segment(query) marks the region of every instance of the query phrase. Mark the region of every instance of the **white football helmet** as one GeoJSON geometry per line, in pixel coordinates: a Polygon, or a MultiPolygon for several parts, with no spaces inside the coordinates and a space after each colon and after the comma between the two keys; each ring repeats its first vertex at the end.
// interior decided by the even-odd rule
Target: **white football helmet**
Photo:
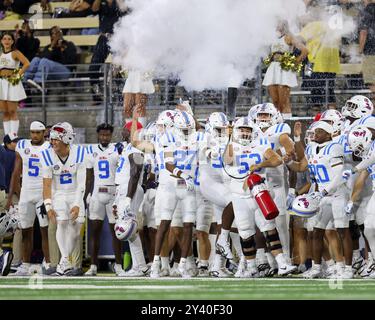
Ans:
{"type": "Polygon", "coordinates": [[[135,235],[136,234],[138,225],[137,222],[135,215],[133,215],[127,214],[117,219],[114,228],[115,234],[118,240],[125,241],[132,240],[135,235]]]}
{"type": "Polygon", "coordinates": [[[310,193],[312,194],[308,194],[297,196],[294,200],[292,204],[292,209],[291,211],[293,215],[295,215],[306,218],[309,218],[315,215],[319,210],[319,206],[321,197],[317,196],[317,193],[310,193]]]}
{"type": "Polygon", "coordinates": [[[281,112],[278,110],[277,111],[276,118],[275,120],[276,124],[280,124],[284,123],[284,119],[281,112]]]}
{"type": "Polygon", "coordinates": [[[247,117],[241,117],[235,122],[233,130],[233,139],[237,142],[244,146],[248,145],[254,140],[255,130],[255,124],[247,117]],[[243,128],[251,129],[251,132],[247,133],[243,132],[243,128]]]}
{"type": "Polygon", "coordinates": [[[256,118],[257,112],[259,107],[263,105],[262,104],[259,104],[252,106],[249,111],[248,114],[249,119],[255,123],[256,122],[256,118]]]}
{"type": "Polygon", "coordinates": [[[277,110],[275,106],[271,103],[264,103],[257,108],[256,121],[255,121],[257,125],[260,129],[263,129],[268,128],[276,124],[278,119],[277,110]]]}
{"type": "Polygon", "coordinates": [[[340,133],[343,129],[345,121],[345,119],[339,111],[330,109],[325,111],[321,114],[320,121],[324,121],[327,122],[332,125],[334,130],[333,134],[335,135],[340,133]]]}
{"type": "Polygon", "coordinates": [[[314,138],[315,136],[315,130],[317,129],[321,129],[325,131],[331,135],[333,134],[334,130],[333,126],[325,121],[320,120],[318,121],[313,122],[309,128],[309,129],[314,131],[314,138]]]}
{"type": "Polygon", "coordinates": [[[158,133],[164,133],[165,131],[170,129],[173,128],[174,122],[174,118],[176,114],[176,111],[174,110],[165,110],[160,113],[156,121],[156,124],[158,133]]]}
{"type": "Polygon", "coordinates": [[[362,125],[358,125],[360,126],[356,126],[350,130],[347,136],[347,141],[351,150],[352,150],[354,155],[358,157],[363,157],[367,153],[371,146],[372,140],[372,134],[370,130],[366,127],[362,125]]]}
{"type": "Polygon", "coordinates": [[[174,119],[174,129],[176,137],[185,140],[192,134],[195,132],[195,120],[192,115],[184,111],[178,111],[175,116],[174,119]]]}
{"type": "Polygon", "coordinates": [[[155,138],[156,132],[156,123],[154,122],[149,122],[146,127],[142,129],[141,130],[140,137],[142,140],[150,142],[151,141],[155,138]]]}
{"type": "Polygon", "coordinates": [[[371,115],[373,112],[373,105],[370,99],[362,95],[356,95],[347,100],[344,107],[342,109],[342,115],[345,117],[350,117],[356,119],[358,119],[364,116],[371,115]]]}
{"type": "MultiPolygon", "coordinates": [[[[185,111],[193,116],[193,112],[190,104],[188,100],[184,100],[180,99],[179,105],[180,105],[185,108],[185,111]]],[[[179,111],[179,109],[176,109],[176,111],[179,111]]]]}
{"type": "Polygon", "coordinates": [[[313,129],[313,123],[311,124],[310,125],[306,131],[304,141],[306,146],[310,144],[310,143],[314,141],[315,135],[315,131],[313,129]]]}
{"type": "Polygon", "coordinates": [[[226,129],[228,128],[229,124],[229,122],[227,116],[222,112],[213,112],[209,117],[207,121],[206,131],[210,133],[213,139],[215,139],[219,141],[219,143],[223,143],[227,142],[228,137],[226,129]]]}
{"type": "Polygon", "coordinates": [[[70,123],[66,122],[61,122],[63,123],[58,123],[53,126],[50,131],[50,139],[53,139],[61,141],[65,144],[69,145],[73,144],[75,133],[73,132],[73,128],[70,123]]]}
{"type": "Polygon", "coordinates": [[[5,213],[1,213],[0,218],[0,237],[8,237],[13,235],[18,227],[19,227],[19,219],[18,215],[4,212],[5,213]]]}

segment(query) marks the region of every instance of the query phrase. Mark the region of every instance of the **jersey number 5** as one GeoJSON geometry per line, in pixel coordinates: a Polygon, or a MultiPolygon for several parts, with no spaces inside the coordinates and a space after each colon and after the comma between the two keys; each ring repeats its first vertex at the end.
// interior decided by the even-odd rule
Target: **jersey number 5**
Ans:
{"type": "Polygon", "coordinates": [[[37,158],[29,158],[28,166],[29,168],[28,175],[32,177],[36,177],[39,176],[39,168],[37,164],[39,163],[39,159],[37,158]]]}

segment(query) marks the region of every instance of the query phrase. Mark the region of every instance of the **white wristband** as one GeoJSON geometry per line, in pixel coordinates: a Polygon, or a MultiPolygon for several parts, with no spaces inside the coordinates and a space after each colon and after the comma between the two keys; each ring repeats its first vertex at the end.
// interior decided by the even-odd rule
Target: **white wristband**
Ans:
{"type": "Polygon", "coordinates": [[[173,175],[178,177],[178,172],[180,172],[180,169],[176,167],[175,169],[174,167],[173,174],[173,175]]]}
{"type": "Polygon", "coordinates": [[[284,147],[281,147],[280,150],[282,156],[286,155],[286,151],[284,147]]]}
{"type": "Polygon", "coordinates": [[[300,142],[301,141],[301,137],[299,136],[294,136],[294,142],[300,142]]]}
{"type": "Polygon", "coordinates": [[[44,201],[44,205],[49,205],[47,204],[51,205],[52,204],[52,200],[50,199],[45,199],[44,201]]]}
{"type": "Polygon", "coordinates": [[[293,164],[294,160],[290,160],[289,162],[285,163],[287,166],[291,166],[289,165],[293,164]]]}

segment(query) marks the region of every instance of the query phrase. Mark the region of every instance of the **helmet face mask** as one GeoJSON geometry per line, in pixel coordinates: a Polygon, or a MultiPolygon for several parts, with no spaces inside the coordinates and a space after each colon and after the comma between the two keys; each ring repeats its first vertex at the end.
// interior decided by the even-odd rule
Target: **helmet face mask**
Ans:
{"type": "Polygon", "coordinates": [[[252,142],[253,134],[253,129],[250,127],[236,127],[234,130],[234,137],[237,142],[244,146],[248,145],[252,142]]]}
{"type": "Polygon", "coordinates": [[[307,145],[314,141],[315,139],[315,131],[313,130],[310,129],[306,130],[305,138],[304,139],[305,145],[307,145]]]}
{"type": "Polygon", "coordinates": [[[268,128],[272,126],[272,115],[268,113],[258,113],[256,119],[256,124],[257,124],[259,128],[263,129],[268,128]]]}

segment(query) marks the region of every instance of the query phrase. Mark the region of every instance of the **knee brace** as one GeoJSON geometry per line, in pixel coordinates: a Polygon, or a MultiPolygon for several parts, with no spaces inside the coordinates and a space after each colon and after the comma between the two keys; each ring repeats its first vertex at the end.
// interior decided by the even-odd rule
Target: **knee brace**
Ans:
{"type": "Polygon", "coordinates": [[[244,239],[240,238],[240,241],[243,254],[247,257],[251,257],[256,255],[255,242],[254,236],[249,237],[251,238],[244,239]]]}
{"type": "Polygon", "coordinates": [[[263,233],[265,237],[268,250],[271,252],[275,250],[279,250],[283,248],[282,247],[279,236],[278,232],[272,234],[271,235],[269,231],[267,231],[263,233]]]}
{"type": "Polygon", "coordinates": [[[357,223],[354,220],[349,222],[349,228],[351,236],[353,241],[358,240],[360,237],[360,229],[357,223]]]}

